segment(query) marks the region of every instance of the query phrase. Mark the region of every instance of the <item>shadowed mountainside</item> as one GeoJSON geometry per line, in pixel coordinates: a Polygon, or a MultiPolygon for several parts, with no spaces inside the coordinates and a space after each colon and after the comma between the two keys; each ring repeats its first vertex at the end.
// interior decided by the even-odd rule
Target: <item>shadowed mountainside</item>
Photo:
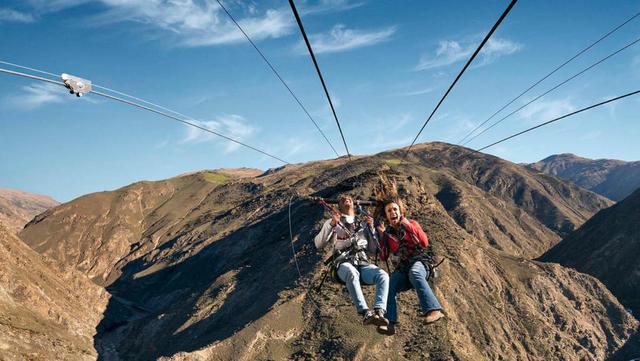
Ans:
{"type": "MultiPolygon", "coordinates": [[[[527,260],[545,252],[596,212],[612,203],[603,197],[507,161],[443,143],[419,145],[404,164],[399,161],[402,149],[354,159],[348,166],[344,158],[281,167],[255,177],[241,178],[218,171],[197,173],[157,182],[140,182],[115,191],[91,194],[50,210],[33,220],[20,235],[35,249],[84,272],[113,295],[95,341],[103,360],[164,358],[174,360],[319,358],[473,360],[485,359],[568,360],[608,358],[624,346],[638,324],[597,279],[560,266],[527,260]],[[321,293],[307,292],[308,282],[319,282],[325,255],[316,253],[312,240],[325,216],[321,207],[296,197],[296,193],[330,198],[347,191],[368,199],[380,173],[395,179],[412,215],[425,227],[439,257],[446,258],[436,290],[449,318],[427,328],[416,314],[416,296],[410,292],[400,295],[401,322],[397,336],[385,337],[362,325],[341,285],[325,283],[321,293]],[[295,250],[303,278],[299,277],[290,251],[288,211],[290,205],[295,250]]],[[[371,297],[371,287],[364,290],[371,297]]]]}
{"type": "Polygon", "coordinates": [[[536,163],[528,165],[536,170],[565,179],[579,186],[597,193],[616,201],[622,200],[640,187],[640,161],[632,162],[627,162],[618,160],[604,159],[599,159],[595,160],[584,158],[571,154],[561,154],[548,157],[536,163]]]}
{"type": "Polygon", "coordinates": [[[3,224],[11,233],[16,234],[35,216],[59,204],[57,201],[47,196],[35,194],[9,189],[0,189],[0,224],[3,224]]]}
{"type": "Polygon", "coordinates": [[[98,357],[93,345],[93,338],[107,303],[108,296],[104,289],[95,285],[79,272],[71,270],[64,270],[31,249],[14,235],[0,225],[0,359],[8,361],[17,360],[91,360],[98,357]]]}
{"type": "Polygon", "coordinates": [[[543,255],[540,259],[549,262],[556,262],[594,276],[603,282],[622,303],[640,312],[640,189],[617,204],[598,213],[581,227],[543,255]]]}

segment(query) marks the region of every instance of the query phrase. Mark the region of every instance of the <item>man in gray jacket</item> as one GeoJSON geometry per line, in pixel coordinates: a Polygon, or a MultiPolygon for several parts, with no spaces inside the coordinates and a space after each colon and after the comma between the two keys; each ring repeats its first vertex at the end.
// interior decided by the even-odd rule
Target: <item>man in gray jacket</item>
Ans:
{"type": "Polygon", "coordinates": [[[334,260],[332,266],[336,268],[338,277],[345,285],[359,314],[363,315],[363,323],[384,326],[388,325],[388,321],[385,317],[387,297],[389,285],[389,277],[387,273],[369,261],[369,255],[374,255],[377,251],[377,238],[373,225],[373,218],[364,216],[364,221],[359,219],[355,215],[354,200],[349,196],[340,196],[338,200],[338,210],[332,214],[332,218],[325,222],[321,230],[314,240],[316,247],[320,250],[331,243],[334,260]],[[361,282],[376,285],[376,292],[374,310],[370,310],[367,304],[361,288],[361,282]]]}

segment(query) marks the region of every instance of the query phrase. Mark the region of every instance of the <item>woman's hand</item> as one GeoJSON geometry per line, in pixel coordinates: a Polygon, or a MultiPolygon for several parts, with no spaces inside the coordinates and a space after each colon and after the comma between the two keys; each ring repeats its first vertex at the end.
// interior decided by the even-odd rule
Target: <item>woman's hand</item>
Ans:
{"type": "Polygon", "coordinates": [[[405,217],[403,216],[402,215],[399,223],[405,226],[409,226],[410,224],[409,220],[405,217]]]}
{"type": "Polygon", "coordinates": [[[377,231],[381,234],[385,232],[386,230],[386,226],[385,228],[384,224],[381,223],[376,226],[377,231]]]}
{"type": "Polygon", "coordinates": [[[366,224],[370,227],[373,227],[374,225],[374,219],[372,217],[368,216],[367,215],[364,219],[366,224]]]}

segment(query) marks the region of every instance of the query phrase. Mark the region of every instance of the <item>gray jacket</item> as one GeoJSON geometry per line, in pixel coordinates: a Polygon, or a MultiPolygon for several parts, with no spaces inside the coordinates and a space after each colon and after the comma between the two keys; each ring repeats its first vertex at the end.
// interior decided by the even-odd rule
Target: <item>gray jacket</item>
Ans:
{"type": "MultiPolygon", "coordinates": [[[[351,241],[348,237],[348,233],[340,225],[333,227],[331,224],[331,219],[328,219],[324,224],[317,236],[315,237],[314,242],[317,248],[321,249],[331,242],[336,252],[347,248],[351,246],[351,241]]],[[[362,226],[356,233],[356,241],[359,247],[364,248],[369,256],[374,255],[377,251],[377,237],[374,230],[370,229],[366,223],[362,222],[362,226]]],[[[340,221],[346,226],[351,225],[347,222],[350,217],[343,214],[340,221]]],[[[361,222],[356,216],[354,220],[356,222],[361,222]]]]}

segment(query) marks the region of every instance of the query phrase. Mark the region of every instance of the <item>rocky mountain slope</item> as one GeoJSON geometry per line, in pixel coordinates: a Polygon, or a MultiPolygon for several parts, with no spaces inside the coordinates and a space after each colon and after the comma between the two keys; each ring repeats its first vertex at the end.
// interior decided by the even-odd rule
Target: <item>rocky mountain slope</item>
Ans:
{"type": "Polygon", "coordinates": [[[108,296],[104,289],[95,285],[83,275],[76,271],[64,270],[35,252],[0,224],[0,360],[91,360],[96,358],[97,354],[93,344],[93,338],[108,300],[108,296]]]}
{"type": "Polygon", "coordinates": [[[0,223],[4,225],[10,232],[16,234],[35,216],[59,204],[57,201],[47,196],[30,193],[9,189],[0,189],[0,223]]]}
{"type": "Polygon", "coordinates": [[[640,161],[632,162],[626,162],[618,160],[604,159],[599,159],[595,160],[584,158],[571,154],[560,154],[548,157],[536,163],[530,164],[533,169],[568,180],[579,186],[597,193],[616,201],[620,201],[640,187],[640,161]]]}
{"type": "MultiPolygon", "coordinates": [[[[355,159],[347,165],[346,158],[280,167],[258,176],[237,177],[220,171],[196,173],[158,182],[140,182],[115,191],[91,194],[48,211],[34,219],[20,234],[33,248],[83,272],[113,294],[96,337],[96,345],[104,360],[135,359],[204,360],[217,359],[383,359],[486,360],[492,359],[549,360],[601,360],[613,356],[627,345],[638,324],[597,279],[560,266],[527,260],[545,252],[599,210],[612,204],[608,199],[504,160],[443,143],[418,145],[406,163],[401,163],[402,149],[355,159]],[[368,199],[380,173],[395,179],[412,215],[425,227],[439,257],[447,259],[441,267],[443,276],[435,289],[448,314],[446,321],[426,327],[416,313],[416,296],[409,292],[400,296],[401,322],[397,336],[385,337],[362,325],[341,286],[326,282],[320,293],[307,291],[310,281],[317,285],[323,269],[321,261],[326,255],[315,251],[312,240],[325,216],[322,207],[295,196],[299,194],[330,197],[346,191],[368,199]],[[289,205],[296,257],[294,261],[289,235],[289,205]]],[[[364,289],[370,297],[373,289],[364,289]]]]}
{"type": "Polygon", "coordinates": [[[603,282],[622,303],[640,312],[640,189],[625,199],[610,208],[601,211],[586,223],[542,256],[541,261],[556,262],[594,276],[603,282]]]}

